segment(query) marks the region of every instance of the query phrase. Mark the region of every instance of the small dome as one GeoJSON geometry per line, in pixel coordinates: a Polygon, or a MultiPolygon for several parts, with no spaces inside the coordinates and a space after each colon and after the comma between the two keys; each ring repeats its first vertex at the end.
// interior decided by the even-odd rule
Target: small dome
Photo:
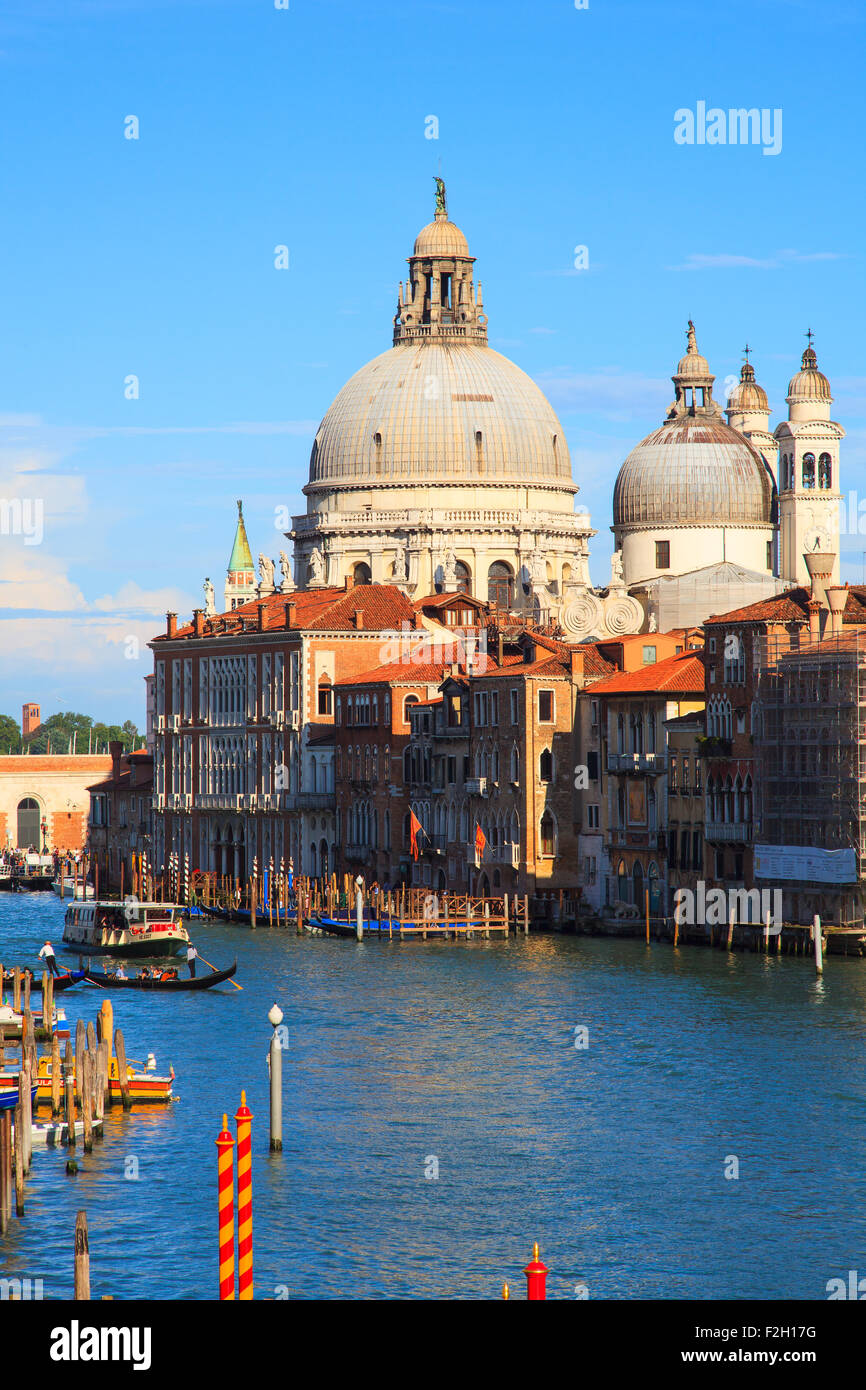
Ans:
{"type": "Polygon", "coordinates": [[[788,390],[788,401],[819,400],[829,402],[833,400],[828,378],[817,369],[817,356],[810,346],[803,354],[801,369],[791,379],[788,390]]]}
{"type": "Polygon", "coordinates": [[[461,229],[445,217],[439,217],[421,229],[415,241],[413,255],[425,257],[470,257],[467,239],[461,229]]]}
{"type": "Polygon", "coordinates": [[[745,413],[752,412],[769,412],[769,405],[767,395],[764,389],[756,382],[754,369],[750,362],[746,361],[742,366],[740,381],[732,390],[728,399],[727,406],[728,413],[735,412],[745,413]]]}
{"type": "Polygon", "coordinates": [[[613,501],[613,527],[713,523],[723,518],[726,525],[772,525],[773,487],[771,476],[763,461],[742,434],[717,419],[702,419],[683,416],[669,421],[645,438],[627,457],[616,480],[613,501]]]}

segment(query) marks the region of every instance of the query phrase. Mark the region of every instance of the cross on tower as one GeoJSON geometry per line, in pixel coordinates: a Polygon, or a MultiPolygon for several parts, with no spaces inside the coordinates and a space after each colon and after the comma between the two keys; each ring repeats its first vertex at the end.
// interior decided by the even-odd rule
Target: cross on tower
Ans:
{"type": "Polygon", "coordinates": [[[813,332],[810,328],[805,335],[808,339],[809,347],[811,347],[814,336],[813,332]]]}
{"type": "Polygon", "coordinates": [[[743,350],[746,362],[748,363],[750,359],[750,348],[747,342],[743,350]]]}

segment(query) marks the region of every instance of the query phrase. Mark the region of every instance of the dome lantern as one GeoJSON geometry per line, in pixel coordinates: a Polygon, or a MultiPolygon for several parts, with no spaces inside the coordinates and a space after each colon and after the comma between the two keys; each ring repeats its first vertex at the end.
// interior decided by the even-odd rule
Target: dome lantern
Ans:
{"type": "Polygon", "coordinates": [[[709,368],[707,360],[698,350],[694,323],[689,319],[687,333],[687,353],[679,361],[677,371],[672,378],[675,387],[676,397],[669,410],[668,418],[698,415],[720,416],[719,408],[712,396],[712,387],[715,379],[709,368]]]}
{"type": "Polygon", "coordinates": [[[412,256],[408,258],[409,276],[405,286],[400,282],[393,340],[395,345],[416,341],[459,341],[480,344],[487,343],[487,320],[483,310],[480,284],[476,296],[473,275],[474,258],[470,254],[465,234],[448,218],[445,184],[438,176],[435,180],[437,188],[434,220],[423,228],[416,238],[412,256]]]}

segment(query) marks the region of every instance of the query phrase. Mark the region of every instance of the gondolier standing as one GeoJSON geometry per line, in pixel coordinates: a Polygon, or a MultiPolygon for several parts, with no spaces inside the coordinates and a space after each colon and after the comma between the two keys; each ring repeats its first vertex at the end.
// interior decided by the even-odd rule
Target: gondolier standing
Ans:
{"type": "Polygon", "coordinates": [[[186,957],[190,975],[191,978],[195,978],[196,972],[196,967],[195,963],[198,954],[194,944],[190,941],[187,946],[186,957]]]}
{"type": "Polygon", "coordinates": [[[46,966],[56,978],[63,972],[59,971],[56,960],[54,949],[50,941],[46,941],[39,953],[39,958],[44,960],[46,966]]]}

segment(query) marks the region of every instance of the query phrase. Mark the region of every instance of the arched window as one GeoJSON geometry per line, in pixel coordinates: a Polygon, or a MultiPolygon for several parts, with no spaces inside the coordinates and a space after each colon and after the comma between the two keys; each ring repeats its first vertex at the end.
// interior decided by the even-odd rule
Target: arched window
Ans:
{"type": "Polygon", "coordinates": [[[545,748],[540,754],[539,765],[539,777],[541,782],[546,783],[550,783],[553,779],[553,757],[552,752],[549,748],[545,748]]]}
{"type": "Polygon", "coordinates": [[[519,783],[520,779],[520,756],[519,749],[516,744],[512,748],[510,758],[510,780],[514,783],[519,783]]]}
{"type": "Polygon", "coordinates": [[[818,472],[818,484],[819,488],[828,490],[832,488],[832,460],[830,454],[826,453],[820,454],[818,472]]]}
{"type": "Polygon", "coordinates": [[[626,865],[624,861],[620,861],[617,872],[618,884],[618,896],[620,901],[627,902],[629,895],[629,879],[626,865]]]}
{"type": "Polygon", "coordinates": [[[355,586],[369,585],[372,580],[372,575],[370,566],[364,562],[359,562],[354,565],[353,572],[353,581],[355,586]]]}
{"type": "Polygon", "coordinates": [[[653,711],[648,716],[648,753],[656,753],[656,717],[653,711]]]}
{"type": "Polygon", "coordinates": [[[457,561],[456,566],[456,574],[458,591],[470,595],[472,594],[471,573],[467,565],[461,561],[457,561]]]}
{"type": "Polygon", "coordinates": [[[19,849],[25,849],[33,848],[40,851],[42,845],[40,830],[40,814],[38,802],[32,796],[21,800],[17,807],[17,845],[19,849]]]}
{"type": "Polygon", "coordinates": [[[640,906],[644,905],[643,869],[639,860],[635,860],[633,867],[632,873],[634,893],[634,903],[640,906]]]}
{"type": "Polygon", "coordinates": [[[419,699],[417,695],[412,694],[405,697],[403,705],[403,720],[405,724],[410,724],[410,716],[409,712],[412,706],[418,703],[419,699]]]}
{"type": "Polygon", "coordinates": [[[553,815],[549,810],[545,810],[540,823],[540,836],[541,854],[545,857],[553,857],[556,853],[556,829],[553,815]]]}
{"type": "Polygon", "coordinates": [[[488,572],[488,602],[503,609],[509,609],[513,606],[514,596],[514,575],[511,566],[505,562],[497,561],[490,565],[488,572]]]}
{"type": "Polygon", "coordinates": [[[625,749],[624,745],[625,741],[625,723],[623,713],[617,714],[617,733],[618,753],[624,753],[625,749]]]}
{"type": "Polygon", "coordinates": [[[814,489],[815,485],[815,455],[810,452],[803,455],[802,464],[802,485],[803,489],[814,489]]]}
{"type": "Polygon", "coordinates": [[[318,713],[321,715],[330,715],[332,712],[332,687],[330,679],[327,675],[323,675],[320,679],[318,685],[318,713]]]}

